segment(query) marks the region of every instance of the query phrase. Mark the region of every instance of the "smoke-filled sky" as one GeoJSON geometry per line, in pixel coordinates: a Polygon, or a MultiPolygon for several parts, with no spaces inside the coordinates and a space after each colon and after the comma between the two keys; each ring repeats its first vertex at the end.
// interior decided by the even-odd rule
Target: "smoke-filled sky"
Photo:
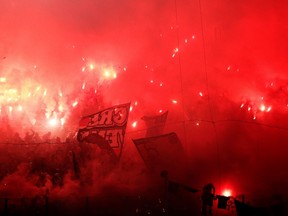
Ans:
{"type": "Polygon", "coordinates": [[[288,111],[287,16],[288,4],[283,0],[246,1],[234,0],[201,1],[191,0],[126,0],[122,1],[110,0],[25,0],[0,2],[0,91],[1,117],[7,116],[14,131],[18,130],[23,134],[30,128],[37,128],[42,133],[51,130],[50,125],[39,121],[39,111],[44,110],[47,123],[51,119],[59,122],[63,131],[62,136],[67,132],[75,129],[81,117],[108,106],[131,102],[132,110],[130,114],[125,145],[138,157],[131,140],[143,136],[145,127],[141,121],[142,115],[150,115],[169,110],[165,132],[177,132],[190,159],[189,165],[192,171],[190,183],[200,184],[205,181],[215,181],[219,189],[229,188],[240,194],[252,191],[259,193],[287,193],[287,188],[282,187],[288,177],[284,170],[287,163],[288,111]],[[91,107],[88,102],[89,94],[97,94],[99,106],[91,107]]]}

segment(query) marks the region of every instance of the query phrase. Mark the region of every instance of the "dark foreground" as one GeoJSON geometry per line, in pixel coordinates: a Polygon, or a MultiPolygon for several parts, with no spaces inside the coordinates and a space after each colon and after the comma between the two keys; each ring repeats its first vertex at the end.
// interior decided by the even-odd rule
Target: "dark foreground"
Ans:
{"type": "MultiPolygon", "coordinates": [[[[187,215],[194,216],[201,216],[201,202],[196,196],[184,197],[169,197],[168,201],[161,200],[160,198],[156,198],[137,196],[116,196],[88,197],[79,197],[75,196],[67,198],[59,198],[55,199],[47,197],[23,198],[0,198],[0,215],[14,216],[21,215],[47,215],[60,216],[95,215],[105,215],[118,216],[123,215],[127,216],[131,215],[169,215],[173,216],[179,215],[183,216],[187,215]]],[[[283,216],[287,215],[287,203],[281,205],[279,204],[265,208],[257,208],[244,204],[240,201],[231,198],[226,207],[224,208],[219,206],[218,200],[215,200],[213,208],[213,215],[218,216],[283,216]]]]}

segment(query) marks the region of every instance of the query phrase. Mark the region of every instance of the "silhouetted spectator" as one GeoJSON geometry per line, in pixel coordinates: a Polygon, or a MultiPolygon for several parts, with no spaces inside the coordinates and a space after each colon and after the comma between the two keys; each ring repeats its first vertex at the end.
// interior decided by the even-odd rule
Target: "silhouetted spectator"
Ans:
{"type": "Polygon", "coordinates": [[[19,133],[17,132],[16,132],[13,137],[13,141],[12,142],[16,144],[23,144],[24,142],[25,141],[21,138],[19,133]]]}
{"type": "Polygon", "coordinates": [[[63,186],[63,181],[60,171],[56,170],[57,171],[53,174],[52,179],[52,184],[55,186],[63,186]]]}
{"type": "Polygon", "coordinates": [[[207,183],[209,184],[204,185],[202,189],[202,193],[201,197],[202,203],[202,215],[205,216],[207,215],[207,209],[209,215],[212,215],[212,210],[213,202],[215,195],[215,188],[213,184],[211,183],[207,183]]]}
{"type": "Polygon", "coordinates": [[[33,142],[36,143],[41,143],[42,141],[42,139],[40,137],[38,132],[35,132],[35,134],[33,138],[33,142]]]}
{"type": "Polygon", "coordinates": [[[24,140],[26,143],[32,143],[33,142],[33,138],[35,134],[35,133],[32,129],[31,131],[32,133],[31,134],[27,131],[25,135],[24,140]]]}
{"type": "Polygon", "coordinates": [[[48,132],[42,136],[42,138],[43,142],[48,143],[50,143],[51,139],[51,132],[50,131],[48,132]]]}

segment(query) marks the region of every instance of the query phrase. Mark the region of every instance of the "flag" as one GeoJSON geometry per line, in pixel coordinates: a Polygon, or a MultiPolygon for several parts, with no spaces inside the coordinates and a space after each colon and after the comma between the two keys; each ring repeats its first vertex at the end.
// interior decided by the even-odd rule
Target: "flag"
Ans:
{"type": "Polygon", "coordinates": [[[162,170],[160,174],[161,177],[165,179],[165,182],[167,187],[167,191],[174,194],[179,193],[177,192],[181,189],[184,189],[185,191],[195,193],[199,191],[199,190],[186,185],[182,184],[178,182],[172,181],[169,179],[168,178],[168,171],[166,170],[162,170]]]}
{"type": "Polygon", "coordinates": [[[80,142],[87,142],[97,144],[100,148],[104,148],[111,153],[112,148],[116,149],[120,149],[119,156],[121,155],[124,139],[130,108],[130,103],[113,106],[81,118],[79,122],[79,129],[77,135],[77,140],[80,142]]]}
{"type": "Polygon", "coordinates": [[[139,153],[143,160],[146,165],[151,171],[159,173],[164,170],[169,170],[169,172],[173,173],[173,171],[181,171],[185,166],[185,162],[186,156],[182,147],[182,145],[176,133],[172,132],[173,133],[164,134],[159,136],[143,138],[133,140],[134,143],[139,153]]]}
{"type": "Polygon", "coordinates": [[[167,187],[168,192],[170,192],[176,194],[180,189],[184,189],[185,191],[195,193],[199,191],[199,190],[186,185],[184,185],[180,183],[169,180],[168,181],[168,187],[167,185],[168,189],[167,187]]]}
{"type": "Polygon", "coordinates": [[[144,120],[147,127],[147,130],[146,137],[156,136],[161,135],[164,129],[165,124],[167,119],[168,113],[168,111],[167,111],[163,113],[163,114],[151,116],[144,116],[140,119],[144,120]]]}
{"type": "Polygon", "coordinates": [[[199,190],[186,185],[181,185],[182,188],[189,192],[195,193],[199,191],[199,190]]]}

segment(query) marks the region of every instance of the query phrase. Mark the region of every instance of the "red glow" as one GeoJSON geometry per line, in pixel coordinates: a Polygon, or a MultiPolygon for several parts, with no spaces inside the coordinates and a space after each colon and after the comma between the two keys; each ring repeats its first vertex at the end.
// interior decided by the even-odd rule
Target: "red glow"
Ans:
{"type": "MultiPolygon", "coordinates": [[[[166,122],[157,128],[156,134],[175,132],[179,137],[184,151],[188,156],[187,167],[193,171],[194,180],[183,171],[183,180],[199,184],[208,180],[235,176],[243,191],[283,193],[288,174],[283,171],[288,163],[287,130],[288,108],[287,17],[287,5],[281,1],[244,1],[236,0],[229,4],[225,1],[139,1],[128,0],[124,2],[113,0],[108,2],[87,0],[79,1],[24,1],[0,1],[0,143],[1,185],[18,186],[13,182],[6,184],[9,179],[16,177],[38,191],[34,194],[40,194],[48,188],[51,193],[75,194],[82,189],[79,181],[71,178],[73,171],[69,155],[65,167],[65,183],[62,189],[50,187],[52,177],[47,178],[47,186],[35,186],[37,171],[30,172],[29,167],[37,163],[30,158],[25,161],[21,161],[28,153],[13,145],[34,132],[41,138],[50,131],[53,140],[59,136],[62,140],[74,140],[76,157],[82,157],[86,152],[85,145],[79,146],[76,140],[79,119],[106,107],[122,103],[131,102],[127,136],[123,137],[125,146],[118,170],[107,175],[99,166],[108,163],[101,158],[96,145],[91,147],[90,156],[78,159],[87,163],[80,166],[85,196],[89,196],[102,190],[101,186],[110,184],[123,190],[139,188],[138,182],[142,180],[142,167],[137,167],[141,158],[134,150],[133,139],[148,136],[149,124],[141,117],[169,112],[166,122]]],[[[50,146],[46,146],[37,157],[48,158],[50,171],[54,162],[57,166],[64,165],[49,155],[50,146]]],[[[114,139],[113,133],[109,131],[105,136],[114,139]]],[[[230,194],[237,189],[228,186],[230,194]]],[[[25,149],[32,148],[25,142],[25,149]]]]}

